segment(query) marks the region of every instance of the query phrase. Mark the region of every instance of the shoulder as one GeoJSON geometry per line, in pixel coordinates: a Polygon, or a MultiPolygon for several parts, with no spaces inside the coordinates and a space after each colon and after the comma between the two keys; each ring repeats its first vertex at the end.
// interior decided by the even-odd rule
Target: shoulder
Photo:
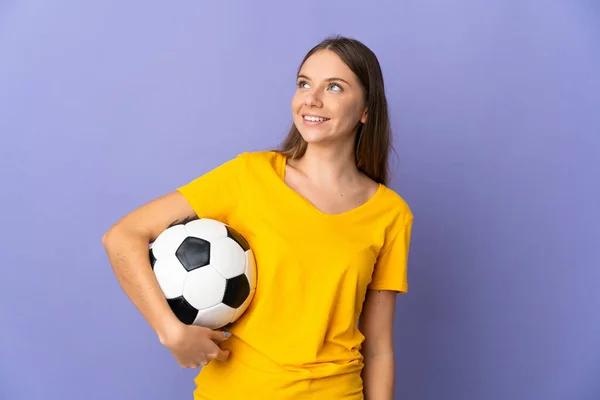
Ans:
{"type": "Polygon", "coordinates": [[[240,168],[242,168],[245,173],[257,173],[261,175],[265,173],[280,173],[280,169],[284,167],[285,159],[281,153],[273,150],[266,150],[262,151],[250,151],[239,153],[235,159],[240,168]]]}
{"type": "Polygon", "coordinates": [[[391,188],[385,185],[381,185],[381,196],[382,206],[387,210],[396,218],[402,223],[408,223],[412,221],[414,217],[412,210],[408,203],[398,192],[391,188]]]}
{"type": "Polygon", "coordinates": [[[385,243],[384,248],[387,248],[398,234],[412,230],[412,225],[414,217],[412,210],[407,201],[395,190],[385,185],[381,184],[379,189],[377,203],[377,216],[371,219],[377,225],[376,229],[384,233],[385,243]]]}
{"type": "Polygon", "coordinates": [[[407,240],[407,235],[411,234],[414,217],[412,210],[406,200],[397,192],[391,188],[382,184],[380,187],[380,195],[378,203],[379,212],[378,225],[378,230],[383,233],[383,240],[381,250],[382,254],[386,252],[395,244],[402,244],[396,238],[407,240]]]}
{"type": "Polygon", "coordinates": [[[264,150],[260,151],[249,151],[238,154],[237,158],[241,159],[245,162],[255,164],[273,164],[278,162],[284,157],[279,152],[272,150],[264,150]]]}
{"type": "Polygon", "coordinates": [[[223,177],[228,175],[234,177],[239,177],[251,170],[259,170],[271,167],[275,167],[283,156],[274,151],[249,151],[245,152],[235,153],[211,168],[198,177],[203,177],[208,176],[213,177],[218,176],[223,177]]]}

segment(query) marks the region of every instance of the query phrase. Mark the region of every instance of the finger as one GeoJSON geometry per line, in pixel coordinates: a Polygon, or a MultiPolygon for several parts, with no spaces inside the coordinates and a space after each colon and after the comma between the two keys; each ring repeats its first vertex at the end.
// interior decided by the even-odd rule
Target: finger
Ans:
{"type": "Polygon", "coordinates": [[[228,332],[224,331],[213,331],[211,335],[211,339],[215,340],[213,341],[221,342],[226,340],[232,335],[228,332]]]}
{"type": "Polygon", "coordinates": [[[227,360],[230,354],[230,350],[229,349],[225,349],[223,350],[219,350],[219,351],[216,356],[215,359],[219,361],[223,361],[227,360]]]}

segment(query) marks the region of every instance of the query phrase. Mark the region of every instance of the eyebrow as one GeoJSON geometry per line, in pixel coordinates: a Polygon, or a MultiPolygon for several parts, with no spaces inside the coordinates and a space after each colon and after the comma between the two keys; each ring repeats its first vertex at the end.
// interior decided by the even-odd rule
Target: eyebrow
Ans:
{"type": "MultiPolygon", "coordinates": [[[[345,83],[349,86],[351,86],[350,83],[343,79],[338,77],[331,77],[326,79],[327,82],[336,81],[340,81],[345,83]]],[[[310,78],[305,75],[299,74],[301,75],[298,75],[297,79],[303,78],[304,79],[311,80],[310,78]]]]}

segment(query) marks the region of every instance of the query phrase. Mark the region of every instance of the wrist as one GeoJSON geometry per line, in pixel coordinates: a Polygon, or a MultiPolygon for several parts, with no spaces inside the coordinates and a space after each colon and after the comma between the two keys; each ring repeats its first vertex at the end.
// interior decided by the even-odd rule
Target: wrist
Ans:
{"type": "Polygon", "coordinates": [[[160,343],[164,344],[172,342],[178,336],[182,323],[173,315],[166,315],[166,316],[158,320],[155,329],[157,335],[160,343]]]}

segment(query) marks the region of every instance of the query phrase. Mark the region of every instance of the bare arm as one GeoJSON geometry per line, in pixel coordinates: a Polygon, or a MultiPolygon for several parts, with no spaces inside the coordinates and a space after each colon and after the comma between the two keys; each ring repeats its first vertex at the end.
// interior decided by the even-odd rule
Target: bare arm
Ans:
{"type": "Polygon", "coordinates": [[[177,325],[178,321],[170,309],[159,287],[150,265],[149,256],[149,246],[163,230],[173,224],[182,222],[196,218],[196,214],[185,198],[178,192],[172,192],[150,202],[134,210],[119,220],[103,235],[102,242],[106,251],[111,265],[120,285],[128,297],[145,318],[156,333],[163,344],[169,327],[177,325]]]}
{"type": "Polygon", "coordinates": [[[363,379],[365,400],[394,400],[395,364],[393,342],[393,324],[395,308],[396,292],[388,291],[368,290],[359,324],[359,328],[365,337],[362,349],[365,364],[362,375],[363,379]]]}

